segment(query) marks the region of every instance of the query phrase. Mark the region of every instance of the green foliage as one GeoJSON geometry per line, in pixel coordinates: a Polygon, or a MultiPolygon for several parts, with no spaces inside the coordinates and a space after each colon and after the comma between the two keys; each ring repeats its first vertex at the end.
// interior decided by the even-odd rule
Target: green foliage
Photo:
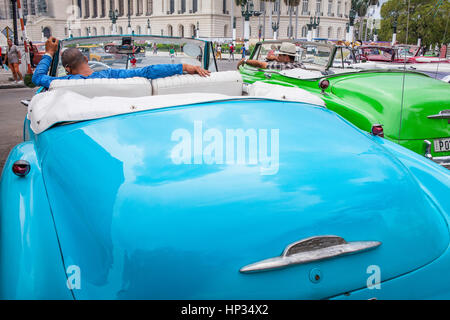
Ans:
{"type": "Polygon", "coordinates": [[[392,39],[393,25],[397,14],[397,41],[400,43],[406,43],[406,31],[408,25],[408,44],[417,44],[418,38],[422,38],[422,43],[427,46],[431,44],[446,43],[450,43],[450,32],[448,24],[450,17],[450,2],[445,0],[410,0],[409,21],[408,20],[408,0],[389,0],[381,7],[381,28],[379,32],[379,40],[384,41],[389,41],[392,39]]]}

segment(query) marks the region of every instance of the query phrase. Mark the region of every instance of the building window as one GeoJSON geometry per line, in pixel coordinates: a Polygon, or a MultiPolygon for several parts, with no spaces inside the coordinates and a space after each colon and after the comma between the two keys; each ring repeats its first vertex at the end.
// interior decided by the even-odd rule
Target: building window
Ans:
{"type": "Polygon", "coordinates": [[[170,25],[169,24],[167,28],[168,32],[168,36],[173,36],[173,27],[170,25]]]}
{"type": "MultiPolygon", "coordinates": [[[[35,0],[31,0],[30,3],[30,9],[31,15],[36,15],[36,9],[35,0]]],[[[79,1],[81,5],[81,0],[79,0],[79,1]]]]}
{"type": "Polygon", "coordinates": [[[307,33],[308,31],[307,26],[303,26],[302,29],[301,33],[301,37],[307,37],[307,33]]]}
{"type": "Polygon", "coordinates": [[[179,26],[179,30],[178,33],[179,31],[179,36],[183,38],[184,36],[184,26],[182,25],[179,26]]]}
{"type": "Polygon", "coordinates": [[[310,14],[308,12],[309,0],[303,0],[302,3],[302,15],[306,15],[310,14]]]}
{"type": "Polygon", "coordinates": [[[124,0],[119,0],[119,6],[118,10],[119,12],[119,16],[123,16],[124,14],[124,0]]]}
{"type": "Polygon", "coordinates": [[[332,13],[332,8],[333,2],[332,0],[328,0],[328,15],[330,16],[332,13]]]}
{"type": "Polygon", "coordinates": [[[100,17],[102,17],[102,18],[106,16],[106,0],[101,0],[101,8],[100,17]]]}
{"type": "Polygon", "coordinates": [[[316,3],[316,14],[320,15],[321,11],[322,0],[321,2],[321,0],[317,0],[316,3]]]}
{"type": "Polygon", "coordinates": [[[114,11],[116,9],[115,6],[115,0],[109,0],[110,4],[110,9],[114,11]]]}
{"type": "Polygon", "coordinates": [[[152,15],[153,11],[153,0],[144,0],[147,1],[147,10],[146,15],[152,15]]]}
{"type": "Polygon", "coordinates": [[[193,1],[192,3],[193,13],[196,13],[198,10],[198,0],[191,0],[193,1]]]}
{"type": "Polygon", "coordinates": [[[128,0],[128,12],[131,17],[134,13],[134,1],[130,0],[128,0]]]}
{"type": "Polygon", "coordinates": [[[331,39],[332,37],[332,27],[329,27],[328,30],[328,36],[327,34],[328,39],[331,39]]]}
{"type": "Polygon", "coordinates": [[[227,1],[229,0],[222,0],[223,4],[223,14],[226,14],[227,8],[227,1]]]}
{"type": "Polygon", "coordinates": [[[280,1],[276,1],[274,4],[274,12],[276,12],[277,14],[280,9],[280,2],[282,1],[278,2],[280,1]]]}
{"type": "Polygon", "coordinates": [[[139,16],[143,14],[143,0],[137,0],[137,2],[136,15],[139,16]]]}
{"type": "Polygon", "coordinates": [[[44,37],[46,38],[50,38],[52,34],[50,29],[49,27],[45,27],[43,30],[44,37]]]}
{"type": "Polygon", "coordinates": [[[90,17],[90,13],[89,0],[85,0],[85,13],[84,18],[86,18],[90,17]]]}
{"type": "Polygon", "coordinates": [[[228,25],[225,25],[224,28],[224,37],[227,37],[228,35],[228,25]]]}
{"type": "Polygon", "coordinates": [[[169,0],[169,13],[172,14],[174,13],[175,9],[174,10],[175,5],[174,0],[169,0]]]}
{"type": "Polygon", "coordinates": [[[27,1],[24,1],[23,4],[23,15],[26,16],[28,15],[28,5],[27,1]]]}
{"type": "Polygon", "coordinates": [[[185,13],[186,11],[186,0],[181,0],[181,13],[185,13]]]}
{"type": "Polygon", "coordinates": [[[341,12],[341,1],[338,1],[337,4],[337,15],[340,16],[341,12]]]}
{"type": "Polygon", "coordinates": [[[97,13],[98,5],[97,0],[92,0],[93,2],[93,9],[92,18],[96,18],[97,17],[97,13]]]}
{"type": "Polygon", "coordinates": [[[47,10],[48,10],[46,1],[44,0],[38,0],[38,13],[41,14],[47,14],[47,10]]]}

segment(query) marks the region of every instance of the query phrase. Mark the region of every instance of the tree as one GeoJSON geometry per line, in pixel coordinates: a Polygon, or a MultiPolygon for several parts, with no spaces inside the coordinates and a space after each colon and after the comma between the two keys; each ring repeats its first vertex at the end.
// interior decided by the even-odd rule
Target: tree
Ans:
{"type": "Polygon", "coordinates": [[[450,32],[448,24],[450,17],[450,2],[437,0],[409,0],[409,21],[408,18],[408,0],[389,0],[381,7],[381,28],[379,34],[379,40],[388,41],[392,40],[393,26],[395,18],[397,15],[397,40],[402,43],[416,44],[419,38],[422,40],[422,44],[427,45],[434,45],[438,43],[450,43],[450,32]],[[408,39],[406,39],[407,33],[408,28],[408,39]]]}
{"type": "Polygon", "coordinates": [[[356,12],[358,17],[359,17],[359,33],[358,35],[361,40],[362,36],[364,24],[364,20],[367,14],[369,6],[378,5],[380,1],[376,0],[352,0],[351,4],[351,8],[356,12]]]}

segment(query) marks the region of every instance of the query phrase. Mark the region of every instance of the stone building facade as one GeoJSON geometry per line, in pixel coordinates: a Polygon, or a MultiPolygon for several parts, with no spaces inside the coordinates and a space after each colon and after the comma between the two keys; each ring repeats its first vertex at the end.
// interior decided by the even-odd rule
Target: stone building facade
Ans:
{"type": "MultiPolygon", "coordinates": [[[[131,31],[137,34],[148,34],[150,24],[150,33],[154,35],[191,37],[196,35],[196,28],[200,38],[216,40],[228,40],[232,39],[233,15],[236,22],[236,36],[238,40],[243,37],[243,30],[244,20],[241,13],[241,8],[235,5],[235,0],[22,0],[27,20],[27,26],[28,36],[35,41],[40,41],[50,34],[60,38],[64,38],[69,36],[108,35],[112,33],[112,25],[109,15],[110,10],[117,10],[119,14],[117,22],[117,32],[124,34],[129,33],[128,20],[130,14],[131,31]]],[[[315,38],[344,39],[351,0],[300,0],[299,6],[292,9],[292,34],[297,38],[304,39],[307,35],[307,25],[311,16],[321,16],[320,24],[313,34],[315,38]]],[[[277,38],[287,38],[290,18],[289,13],[290,8],[281,0],[281,9],[276,2],[267,2],[259,0],[254,0],[254,9],[262,13],[259,17],[250,17],[250,39],[273,39],[272,23],[277,20],[278,10],[280,10],[280,24],[277,38]]],[[[7,25],[12,27],[11,16],[10,0],[0,0],[0,28],[2,29],[7,25]]],[[[6,37],[1,36],[0,44],[4,41],[6,37]]]]}

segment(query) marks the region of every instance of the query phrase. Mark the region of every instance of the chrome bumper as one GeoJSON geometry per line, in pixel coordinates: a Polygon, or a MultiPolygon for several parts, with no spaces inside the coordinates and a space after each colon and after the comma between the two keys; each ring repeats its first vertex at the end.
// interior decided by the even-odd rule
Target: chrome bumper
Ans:
{"type": "Polygon", "coordinates": [[[424,156],[429,159],[437,163],[438,164],[443,166],[447,168],[448,169],[450,169],[450,156],[434,157],[431,154],[431,142],[428,140],[424,140],[425,146],[426,146],[426,150],[424,156]]]}
{"type": "Polygon", "coordinates": [[[443,156],[441,157],[433,157],[432,160],[437,163],[441,165],[450,169],[450,156],[443,156]]]}

